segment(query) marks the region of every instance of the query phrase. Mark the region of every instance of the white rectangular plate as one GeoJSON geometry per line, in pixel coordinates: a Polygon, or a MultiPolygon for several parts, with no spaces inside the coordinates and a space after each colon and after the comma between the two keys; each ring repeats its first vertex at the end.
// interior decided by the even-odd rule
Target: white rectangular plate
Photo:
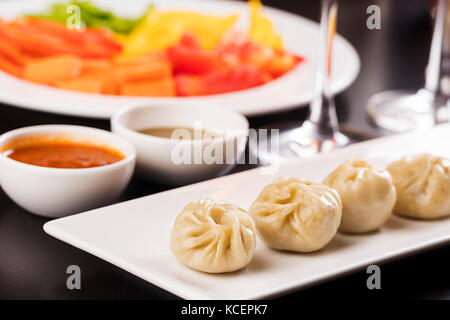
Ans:
{"type": "MultiPolygon", "coordinates": [[[[245,209],[249,207],[263,187],[275,179],[275,175],[263,175],[262,168],[248,171],[180,188],[49,222],[43,226],[48,234],[101,258],[178,296],[189,299],[254,299],[278,295],[316,283],[376,263],[408,254],[434,246],[450,242],[450,219],[434,221],[419,221],[393,217],[378,232],[357,236],[338,234],[327,247],[317,253],[303,254],[286,253],[268,249],[258,240],[255,258],[246,269],[231,274],[219,275],[206,274],[192,270],[179,263],[169,250],[171,223],[187,202],[207,197],[233,202],[245,209]]],[[[386,166],[389,162],[407,154],[426,152],[449,157],[450,125],[445,124],[427,131],[373,140],[321,155],[313,159],[297,160],[281,166],[276,176],[295,176],[320,181],[332,170],[344,161],[353,157],[361,157],[380,167],[386,166]]]]}

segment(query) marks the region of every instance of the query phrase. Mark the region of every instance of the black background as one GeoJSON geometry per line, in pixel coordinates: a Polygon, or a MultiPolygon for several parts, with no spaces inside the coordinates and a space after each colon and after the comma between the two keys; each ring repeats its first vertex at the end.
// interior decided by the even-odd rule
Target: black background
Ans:
{"type": "MultiPolygon", "coordinates": [[[[48,220],[27,213],[12,202],[4,193],[0,190],[0,299],[176,299],[178,298],[104,261],[46,235],[41,226],[48,220]],[[65,284],[67,276],[65,272],[68,265],[80,265],[82,272],[82,290],[68,290],[65,284]]],[[[366,118],[365,105],[370,96],[380,91],[391,89],[418,88],[423,85],[432,28],[432,20],[430,16],[430,2],[426,0],[341,0],[339,9],[338,32],[347,38],[358,51],[362,62],[360,74],[354,84],[336,98],[339,119],[345,127],[355,128],[370,135],[383,135],[387,133],[370,126],[366,118]],[[367,7],[373,4],[379,5],[382,10],[382,30],[370,30],[366,29],[367,7]]],[[[450,247],[435,249],[393,262],[382,264],[382,290],[368,290],[366,286],[367,274],[363,271],[282,297],[283,301],[303,301],[309,299],[341,299],[384,298],[450,299],[450,247]]],[[[93,120],[61,116],[24,110],[0,104],[0,133],[24,126],[40,124],[76,124],[109,129],[108,121],[93,120]]],[[[293,12],[317,21],[319,14],[319,1],[310,0],[298,1],[271,0],[264,4],[293,12]]],[[[288,112],[249,118],[250,123],[253,128],[274,122],[294,119],[303,120],[308,113],[304,108],[288,112]]],[[[135,198],[168,189],[170,187],[158,186],[134,178],[126,192],[118,201],[135,198]]],[[[250,166],[239,166],[234,171],[245,170],[250,166]]]]}

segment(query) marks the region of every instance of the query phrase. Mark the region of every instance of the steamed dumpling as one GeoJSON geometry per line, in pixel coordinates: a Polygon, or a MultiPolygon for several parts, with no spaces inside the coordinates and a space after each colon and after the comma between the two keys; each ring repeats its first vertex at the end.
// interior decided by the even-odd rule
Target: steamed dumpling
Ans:
{"type": "Polygon", "coordinates": [[[378,229],[382,225],[384,224],[391,215],[396,201],[396,191],[389,172],[385,170],[378,170],[364,160],[354,159],[345,162],[331,173],[324,181],[326,185],[337,190],[341,198],[343,204],[341,224],[338,231],[353,233],[363,233],[378,229]]]}
{"type": "Polygon", "coordinates": [[[234,205],[210,200],[188,203],[175,220],[172,231],[170,245],[171,250],[180,262],[196,270],[211,273],[219,273],[236,271],[248,265],[253,257],[256,245],[256,236],[254,223],[246,211],[234,205]]]}
{"type": "Polygon", "coordinates": [[[281,178],[265,187],[250,208],[249,213],[255,222],[258,233],[267,246],[276,249],[300,252],[309,252],[321,249],[335,236],[341,219],[342,207],[340,197],[336,191],[324,185],[305,180],[294,178],[287,179],[281,178]]]}
{"type": "Polygon", "coordinates": [[[428,154],[420,154],[404,157],[397,161],[392,162],[387,168],[391,175],[397,191],[397,201],[395,206],[394,213],[399,215],[416,218],[425,219],[431,219],[443,217],[450,215],[450,159],[435,156],[428,154]]]}

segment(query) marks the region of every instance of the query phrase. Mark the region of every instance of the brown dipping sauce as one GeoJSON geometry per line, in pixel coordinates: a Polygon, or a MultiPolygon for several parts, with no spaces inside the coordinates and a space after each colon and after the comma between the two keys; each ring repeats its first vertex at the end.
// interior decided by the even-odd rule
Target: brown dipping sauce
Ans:
{"type": "Polygon", "coordinates": [[[67,141],[69,142],[49,142],[38,144],[23,146],[6,150],[4,153],[10,158],[23,163],[44,167],[72,169],[83,168],[90,168],[108,165],[120,161],[126,157],[119,152],[111,149],[85,144],[67,141]]]}
{"type": "Polygon", "coordinates": [[[202,129],[196,129],[188,127],[151,127],[145,129],[139,130],[140,133],[148,135],[157,137],[171,139],[175,130],[184,130],[187,135],[191,140],[202,139],[206,137],[211,138],[217,138],[220,136],[208,130],[202,129]]]}

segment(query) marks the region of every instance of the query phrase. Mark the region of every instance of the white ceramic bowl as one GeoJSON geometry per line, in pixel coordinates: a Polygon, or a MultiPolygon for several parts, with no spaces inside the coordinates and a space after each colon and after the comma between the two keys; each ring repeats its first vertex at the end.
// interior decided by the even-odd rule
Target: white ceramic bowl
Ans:
{"type": "Polygon", "coordinates": [[[41,125],[22,128],[10,131],[0,136],[0,150],[7,143],[15,139],[38,135],[51,135],[62,136],[68,140],[76,142],[84,142],[97,145],[109,146],[121,152],[126,157],[115,163],[99,167],[76,169],[65,169],[44,167],[26,164],[9,158],[4,154],[0,152],[0,184],[7,195],[19,205],[30,212],[40,215],[53,218],[60,217],[98,207],[109,203],[122,192],[127,185],[132,175],[135,164],[136,153],[132,145],[123,139],[106,131],[87,127],[64,125],[41,125]]]}
{"type": "MultiPolygon", "coordinates": [[[[233,167],[245,149],[249,124],[244,116],[232,110],[211,105],[187,105],[182,107],[172,104],[160,104],[129,107],[120,110],[111,118],[111,127],[113,132],[123,137],[133,144],[137,152],[137,172],[146,179],[161,184],[179,186],[215,177],[225,173],[233,167]],[[226,133],[217,139],[180,140],[145,135],[137,131],[153,127],[176,127],[193,128],[200,124],[203,129],[219,133],[226,133]],[[209,160],[202,156],[204,152],[211,154],[210,150],[222,150],[223,156],[221,161],[209,160]],[[187,149],[192,150],[192,157],[187,161],[180,161],[180,157],[186,154],[187,149]],[[200,150],[202,154],[196,161],[193,155],[196,150],[200,150]],[[179,148],[187,148],[183,151],[179,148]]],[[[221,158],[217,152],[217,159],[221,158]]]]}

